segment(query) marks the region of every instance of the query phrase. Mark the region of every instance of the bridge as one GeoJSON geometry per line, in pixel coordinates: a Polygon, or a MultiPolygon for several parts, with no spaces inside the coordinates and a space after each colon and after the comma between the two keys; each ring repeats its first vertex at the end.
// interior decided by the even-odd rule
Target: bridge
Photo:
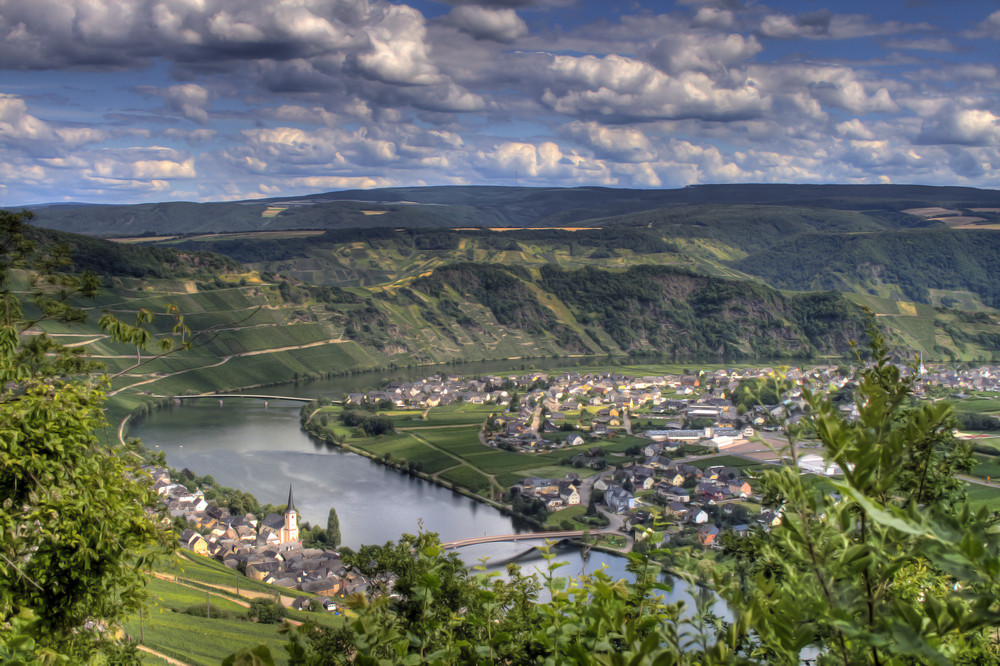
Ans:
{"type": "Polygon", "coordinates": [[[511,534],[476,537],[440,543],[441,547],[446,550],[481,544],[499,542],[515,542],[520,540],[541,539],[561,539],[579,537],[584,535],[615,534],[621,534],[615,529],[604,529],[600,530],[578,530],[542,532],[511,534]]]}
{"type": "Polygon", "coordinates": [[[232,394],[212,393],[210,394],[182,395],[171,396],[176,399],[181,400],[193,398],[215,398],[219,399],[226,398],[245,398],[269,400],[286,400],[307,403],[314,402],[315,398],[308,398],[288,396],[253,394],[232,394]]]}

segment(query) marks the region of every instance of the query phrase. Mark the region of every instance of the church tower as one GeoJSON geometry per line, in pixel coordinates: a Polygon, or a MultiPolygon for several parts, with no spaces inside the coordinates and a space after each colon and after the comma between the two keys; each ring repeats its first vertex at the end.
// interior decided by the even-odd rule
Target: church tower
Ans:
{"type": "Polygon", "coordinates": [[[298,514],[294,506],[292,488],[290,484],[287,508],[284,514],[284,524],[280,532],[280,543],[299,542],[298,514]]]}

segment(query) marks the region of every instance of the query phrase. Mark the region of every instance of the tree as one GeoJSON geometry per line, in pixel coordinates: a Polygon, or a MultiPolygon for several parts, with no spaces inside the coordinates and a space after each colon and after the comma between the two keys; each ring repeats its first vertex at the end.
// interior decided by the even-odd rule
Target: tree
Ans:
{"type": "Polygon", "coordinates": [[[247,615],[248,618],[263,624],[273,624],[279,622],[284,618],[286,613],[281,604],[269,598],[258,598],[251,600],[247,615]]]}
{"type": "Polygon", "coordinates": [[[30,214],[0,211],[0,460],[0,618],[0,641],[14,626],[14,618],[34,617],[30,631],[38,648],[52,648],[82,662],[98,647],[100,627],[120,620],[140,606],[144,599],[144,572],[157,554],[171,549],[172,540],[145,508],[153,503],[147,479],[137,468],[134,452],[104,445],[98,436],[106,427],[103,408],[107,379],[86,374],[95,367],[79,350],[62,347],[36,328],[42,321],[80,322],[84,314],[69,303],[71,298],[92,296],[96,291],[96,277],[65,272],[69,254],[65,248],[37,247],[28,239],[30,214]],[[15,291],[12,282],[15,269],[29,278],[27,293],[15,291]]]}
{"type": "Polygon", "coordinates": [[[341,535],[338,516],[336,512],[335,508],[331,507],[329,511],[326,532],[326,537],[327,545],[331,548],[336,548],[340,545],[341,539],[341,535]]]}
{"type": "MultiPolygon", "coordinates": [[[[765,472],[765,479],[784,508],[781,524],[757,545],[746,577],[716,576],[716,583],[746,629],[755,637],[755,654],[768,654],[772,663],[799,664],[805,646],[821,646],[823,663],[855,664],[956,663],[998,663],[993,630],[1000,622],[1000,536],[996,532],[997,519],[984,509],[973,511],[965,500],[963,486],[953,476],[969,466],[968,445],[953,439],[950,406],[945,403],[910,404],[913,379],[904,377],[890,361],[883,337],[873,327],[870,332],[872,363],[858,373],[856,402],[860,415],[856,423],[846,420],[832,399],[804,390],[810,408],[807,424],[824,445],[828,458],[843,470],[843,481],[803,476],[793,467],[765,472]]],[[[797,442],[792,432],[789,454],[795,459],[797,442]]]]}

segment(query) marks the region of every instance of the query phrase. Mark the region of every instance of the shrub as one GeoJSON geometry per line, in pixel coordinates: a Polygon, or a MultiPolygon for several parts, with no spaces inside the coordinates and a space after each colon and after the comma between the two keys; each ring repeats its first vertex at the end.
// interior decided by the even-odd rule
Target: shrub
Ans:
{"type": "Polygon", "coordinates": [[[286,616],[286,610],[278,603],[270,599],[262,598],[251,600],[247,616],[250,620],[255,620],[259,623],[270,624],[276,623],[286,616]]]}

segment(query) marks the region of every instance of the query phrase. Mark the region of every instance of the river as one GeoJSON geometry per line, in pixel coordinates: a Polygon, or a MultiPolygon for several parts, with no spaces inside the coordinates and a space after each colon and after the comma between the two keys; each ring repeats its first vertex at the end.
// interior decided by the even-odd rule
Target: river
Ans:
{"type": "MultiPolygon", "coordinates": [[[[513,519],[488,506],[451,491],[375,463],[369,459],[316,441],[299,429],[300,403],[272,400],[226,398],[221,406],[216,400],[204,399],[157,410],[133,422],[129,435],[140,438],[147,447],[165,452],[168,465],[176,469],[188,468],[199,475],[211,475],[218,483],[251,492],[263,503],[285,504],[291,483],[296,507],[305,521],[325,526],[330,506],[337,508],[344,545],[355,549],[363,544],[380,544],[398,539],[400,534],[422,529],[439,533],[443,541],[483,535],[507,534],[521,531],[513,519]]],[[[545,563],[537,551],[531,552],[531,541],[480,545],[461,549],[460,554],[470,566],[486,556],[491,569],[501,569],[505,562],[515,557],[525,568],[543,569],[545,563]]],[[[557,549],[558,559],[569,564],[558,571],[560,575],[574,575],[605,567],[609,576],[627,577],[624,558],[595,551],[586,556],[573,546],[557,549]]],[[[268,394],[337,397],[343,392],[371,388],[374,377],[359,376],[266,389],[268,394]]],[[[677,598],[688,598],[682,590],[676,590],[677,598]]]]}

